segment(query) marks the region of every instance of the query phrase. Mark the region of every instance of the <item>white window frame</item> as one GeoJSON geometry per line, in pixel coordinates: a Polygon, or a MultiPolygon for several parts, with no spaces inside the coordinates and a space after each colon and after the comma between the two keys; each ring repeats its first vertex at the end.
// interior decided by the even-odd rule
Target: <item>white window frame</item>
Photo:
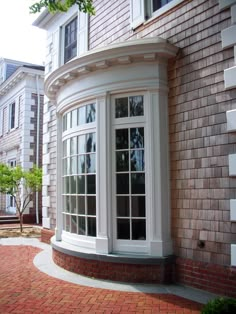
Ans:
{"type": "Polygon", "coordinates": [[[9,131],[10,131],[16,128],[16,103],[15,101],[9,104],[9,115],[8,124],[9,128],[8,126],[9,131]],[[14,125],[12,125],[12,118],[13,112],[12,108],[14,104],[14,125]]]}
{"type": "Polygon", "coordinates": [[[127,253],[131,252],[135,254],[149,254],[149,247],[148,243],[150,242],[149,224],[150,220],[150,195],[149,191],[150,171],[149,153],[151,149],[149,139],[147,126],[148,122],[149,100],[146,92],[138,91],[134,93],[125,93],[121,94],[113,95],[111,100],[112,108],[111,112],[112,118],[112,144],[111,146],[112,150],[111,154],[112,160],[112,214],[111,212],[112,220],[112,231],[113,229],[112,238],[113,252],[122,253],[127,253]],[[145,144],[144,149],[145,171],[145,191],[146,213],[145,219],[146,221],[146,240],[121,240],[116,238],[117,233],[116,216],[116,182],[115,171],[116,167],[115,160],[115,132],[117,129],[130,128],[135,127],[144,127],[144,140],[145,144]],[[115,99],[125,97],[130,97],[133,96],[144,96],[144,115],[140,116],[123,118],[115,118],[115,99]]]}
{"type": "MultiPolygon", "coordinates": [[[[15,200],[12,196],[7,194],[6,197],[6,208],[7,206],[6,210],[10,212],[10,214],[16,214],[16,211],[15,200]],[[11,202],[12,202],[14,206],[10,206],[11,202]]],[[[16,158],[11,158],[13,159],[9,159],[7,163],[9,166],[14,167],[16,166],[16,158]]]]}

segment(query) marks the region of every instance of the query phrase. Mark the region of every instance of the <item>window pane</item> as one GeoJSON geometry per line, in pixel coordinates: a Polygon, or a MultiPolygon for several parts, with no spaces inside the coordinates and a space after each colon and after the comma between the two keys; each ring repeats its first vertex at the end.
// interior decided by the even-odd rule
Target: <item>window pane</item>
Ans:
{"type": "Polygon", "coordinates": [[[129,117],[128,116],[128,99],[127,97],[125,98],[120,98],[115,100],[115,118],[129,117]]]}
{"type": "Polygon", "coordinates": [[[146,222],[145,220],[137,219],[133,219],[132,222],[132,240],[146,240],[146,222]]]}
{"type": "Polygon", "coordinates": [[[86,123],[86,107],[84,106],[82,107],[80,107],[79,110],[79,125],[82,125],[86,123]]]}
{"type": "Polygon", "coordinates": [[[87,178],[87,194],[96,194],[96,176],[94,175],[88,175],[87,178]]]}
{"type": "Polygon", "coordinates": [[[131,171],[144,171],[144,151],[142,150],[132,150],[131,153],[131,171]]]}
{"type": "Polygon", "coordinates": [[[70,192],[70,188],[69,190],[70,185],[69,180],[70,182],[70,176],[69,178],[68,176],[64,178],[64,184],[65,182],[64,188],[65,186],[64,192],[65,194],[69,194],[70,192]]]}
{"type": "Polygon", "coordinates": [[[72,111],[71,114],[72,115],[71,118],[71,124],[72,128],[77,126],[77,119],[78,121],[77,114],[77,109],[76,109],[72,111]]]}
{"type": "Polygon", "coordinates": [[[71,174],[76,174],[77,172],[77,157],[73,156],[75,157],[71,157],[71,162],[70,160],[71,166],[70,164],[71,168],[70,166],[71,170],[71,174]]]}
{"type": "Polygon", "coordinates": [[[89,123],[94,122],[95,120],[96,115],[95,104],[89,104],[91,105],[87,105],[86,108],[86,122],[89,123]]]}
{"type": "Polygon", "coordinates": [[[120,130],[116,130],[116,149],[127,149],[128,147],[128,129],[118,129],[120,130]]]}
{"type": "Polygon", "coordinates": [[[80,155],[82,156],[78,156],[78,172],[79,174],[84,173],[85,173],[85,155],[80,155]]]}
{"type": "Polygon", "coordinates": [[[77,233],[77,217],[75,216],[71,216],[71,232],[73,233],[77,233]]]}
{"type": "Polygon", "coordinates": [[[130,224],[129,219],[117,219],[117,239],[130,239],[130,224]]]}
{"type": "Polygon", "coordinates": [[[88,236],[92,236],[95,237],[96,235],[96,218],[90,217],[89,216],[87,221],[88,225],[88,236]]]}
{"type": "Polygon", "coordinates": [[[120,152],[116,152],[116,171],[118,172],[125,171],[129,171],[129,152],[127,151],[118,151],[120,152]]]}
{"type": "Polygon", "coordinates": [[[76,199],[78,199],[78,214],[85,214],[85,198],[84,196],[80,196],[76,199]]]}
{"type": "Polygon", "coordinates": [[[131,200],[132,206],[132,217],[144,217],[146,216],[145,205],[145,196],[132,196],[131,200]]]}
{"type": "Polygon", "coordinates": [[[131,193],[134,194],[145,194],[145,174],[143,173],[136,173],[131,175],[131,193]]]}
{"type": "Polygon", "coordinates": [[[65,196],[63,197],[64,201],[64,207],[63,211],[66,212],[70,212],[70,197],[69,196],[65,196]]]}
{"type": "Polygon", "coordinates": [[[96,215],[96,197],[94,196],[88,196],[87,199],[87,214],[90,215],[96,215]]]}
{"type": "Polygon", "coordinates": [[[134,96],[129,98],[130,112],[130,116],[143,116],[144,114],[143,100],[143,96],[134,96]]]}
{"type": "Polygon", "coordinates": [[[70,179],[70,186],[71,190],[70,193],[72,194],[76,194],[76,176],[71,176],[70,179]]]}
{"type": "Polygon", "coordinates": [[[66,140],[67,144],[66,145],[67,153],[66,151],[66,156],[70,156],[70,139],[66,140]]]}
{"type": "Polygon", "coordinates": [[[95,154],[88,154],[87,156],[86,154],[87,168],[87,173],[95,173],[96,171],[96,160],[95,156],[96,158],[95,154]]]}
{"type": "Polygon", "coordinates": [[[85,139],[86,139],[85,135],[80,135],[78,138],[78,143],[79,141],[78,147],[79,145],[78,149],[79,147],[78,152],[80,154],[85,153],[85,139]]]}
{"type": "Polygon", "coordinates": [[[85,229],[86,231],[85,226],[85,217],[83,217],[79,216],[78,219],[79,220],[78,227],[78,234],[83,235],[85,235],[85,229]]]}
{"type": "Polygon", "coordinates": [[[71,137],[70,146],[70,155],[73,155],[77,154],[77,137],[73,137],[72,139],[71,137]]]}
{"type": "Polygon", "coordinates": [[[66,158],[65,160],[66,164],[66,173],[64,174],[70,174],[71,173],[70,168],[70,158],[66,158]]]}
{"type": "Polygon", "coordinates": [[[144,148],[144,128],[131,128],[130,131],[130,147],[133,148],[144,148]]]}
{"type": "Polygon", "coordinates": [[[129,197],[127,196],[118,196],[116,197],[117,201],[117,216],[120,217],[126,217],[130,215],[129,206],[129,197]]]}
{"type": "Polygon", "coordinates": [[[91,134],[87,134],[86,139],[86,152],[96,152],[96,140],[95,133],[89,133],[91,134]]]}
{"type": "Polygon", "coordinates": [[[70,112],[66,114],[67,120],[67,129],[71,128],[71,113],[70,112]]]}
{"type": "Polygon", "coordinates": [[[66,131],[67,129],[67,118],[65,114],[63,117],[63,131],[66,131]]]}
{"type": "Polygon", "coordinates": [[[64,215],[64,230],[68,232],[70,232],[70,215],[64,215]]]}
{"type": "Polygon", "coordinates": [[[70,197],[71,201],[71,213],[76,213],[76,196],[72,196],[70,197]]]}
{"type": "Polygon", "coordinates": [[[85,176],[77,176],[77,194],[85,194],[85,176]]]}
{"type": "Polygon", "coordinates": [[[116,185],[117,194],[129,194],[129,174],[117,174],[116,177],[116,184],[117,186],[116,185]]]}

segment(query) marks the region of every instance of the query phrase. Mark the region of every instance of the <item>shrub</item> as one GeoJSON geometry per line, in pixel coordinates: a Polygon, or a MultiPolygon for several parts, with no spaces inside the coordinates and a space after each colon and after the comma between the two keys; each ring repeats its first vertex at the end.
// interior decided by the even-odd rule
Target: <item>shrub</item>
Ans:
{"type": "Polygon", "coordinates": [[[210,301],[205,305],[201,313],[204,314],[229,314],[236,313],[236,299],[232,298],[221,297],[210,301]]]}

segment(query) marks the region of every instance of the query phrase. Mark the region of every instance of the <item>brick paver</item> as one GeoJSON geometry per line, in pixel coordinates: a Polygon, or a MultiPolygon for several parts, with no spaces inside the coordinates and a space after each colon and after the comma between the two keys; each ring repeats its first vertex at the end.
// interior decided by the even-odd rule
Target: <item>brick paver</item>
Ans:
{"type": "Polygon", "coordinates": [[[106,290],[86,287],[66,282],[49,276],[39,271],[33,264],[33,258],[41,250],[37,248],[29,246],[0,246],[0,314],[11,313],[27,314],[30,313],[64,313],[68,314],[73,313],[125,313],[141,313],[145,314],[152,313],[187,313],[200,313],[202,305],[174,295],[166,294],[151,294],[106,290]]]}

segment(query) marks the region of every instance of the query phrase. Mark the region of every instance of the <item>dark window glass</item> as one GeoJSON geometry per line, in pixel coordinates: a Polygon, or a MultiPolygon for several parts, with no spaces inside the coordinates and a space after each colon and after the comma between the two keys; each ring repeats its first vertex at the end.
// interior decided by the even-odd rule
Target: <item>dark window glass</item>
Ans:
{"type": "Polygon", "coordinates": [[[132,219],[132,240],[146,240],[146,221],[141,219],[132,219]]]}
{"type": "Polygon", "coordinates": [[[77,52],[77,17],[74,19],[69,23],[65,26],[65,40],[64,57],[64,61],[65,63],[71,59],[76,56],[77,52]]]}
{"type": "Polygon", "coordinates": [[[77,176],[77,194],[85,194],[85,176],[77,176]]]}
{"type": "Polygon", "coordinates": [[[119,118],[128,117],[128,99],[127,97],[125,98],[120,98],[115,100],[115,118],[119,118]]]}
{"type": "Polygon", "coordinates": [[[130,207],[129,202],[129,196],[118,196],[116,197],[117,201],[117,216],[120,217],[128,217],[130,215],[129,208],[130,207]]]}
{"type": "Polygon", "coordinates": [[[128,147],[128,129],[118,129],[120,130],[116,130],[116,149],[127,149],[128,147]]]}
{"type": "Polygon", "coordinates": [[[88,236],[92,236],[95,237],[96,235],[96,218],[90,217],[87,218],[88,230],[88,236]]]}
{"type": "Polygon", "coordinates": [[[116,176],[116,180],[117,188],[116,186],[117,194],[129,194],[129,174],[117,174],[116,176]]]}
{"type": "Polygon", "coordinates": [[[131,197],[132,207],[132,217],[144,217],[146,216],[145,203],[145,196],[133,196],[131,197]]]}
{"type": "Polygon", "coordinates": [[[96,111],[95,104],[89,104],[91,105],[87,105],[86,108],[86,122],[89,123],[94,122],[96,117],[96,111]]]}
{"type": "Polygon", "coordinates": [[[145,194],[145,174],[143,173],[134,173],[136,174],[131,174],[131,193],[134,194],[145,194]]]}
{"type": "Polygon", "coordinates": [[[85,197],[83,196],[78,196],[78,214],[80,214],[84,215],[85,213],[85,197]]]}
{"type": "Polygon", "coordinates": [[[120,151],[116,152],[116,171],[119,172],[125,171],[129,171],[129,152],[127,151],[120,151]]]}
{"type": "Polygon", "coordinates": [[[87,214],[90,215],[96,215],[96,197],[94,196],[88,196],[87,199],[87,214]]]}
{"type": "Polygon", "coordinates": [[[91,134],[87,134],[86,137],[86,152],[95,152],[96,150],[96,138],[95,133],[89,133],[91,134]]]}
{"type": "Polygon", "coordinates": [[[76,196],[72,196],[70,197],[71,201],[71,213],[76,213],[76,196]]]}
{"type": "Polygon", "coordinates": [[[96,171],[96,160],[95,156],[96,158],[95,154],[88,154],[87,156],[86,154],[87,169],[87,173],[95,173],[96,171]]]}
{"type": "Polygon", "coordinates": [[[153,2],[153,12],[159,9],[168,3],[172,1],[173,0],[152,0],[153,2]]]}
{"type": "Polygon", "coordinates": [[[76,194],[76,176],[71,176],[70,178],[71,190],[71,194],[76,194]]]}
{"type": "Polygon", "coordinates": [[[80,155],[82,156],[78,156],[78,172],[79,174],[84,173],[85,173],[85,155],[80,155]]]}
{"type": "Polygon", "coordinates": [[[64,215],[65,227],[64,226],[65,231],[66,231],[70,232],[70,215],[64,215]]]}
{"type": "Polygon", "coordinates": [[[117,219],[117,239],[130,239],[130,224],[129,219],[117,219]]]}
{"type": "Polygon", "coordinates": [[[96,194],[96,176],[94,175],[88,175],[87,178],[87,194],[96,194]]]}
{"type": "Polygon", "coordinates": [[[11,110],[10,114],[11,112],[10,121],[10,129],[14,128],[15,126],[15,103],[12,103],[11,106],[11,110]]]}
{"type": "Polygon", "coordinates": [[[131,171],[144,171],[144,150],[132,150],[131,153],[131,171]]]}
{"type": "Polygon", "coordinates": [[[144,114],[143,100],[143,96],[133,96],[129,98],[130,112],[130,116],[143,116],[144,114]]]}
{"type": "Polygon", "coordinates": [[[144,148],[144,128],[131,128],[130,131],[130,147],[133,148],[144,148]]]}

